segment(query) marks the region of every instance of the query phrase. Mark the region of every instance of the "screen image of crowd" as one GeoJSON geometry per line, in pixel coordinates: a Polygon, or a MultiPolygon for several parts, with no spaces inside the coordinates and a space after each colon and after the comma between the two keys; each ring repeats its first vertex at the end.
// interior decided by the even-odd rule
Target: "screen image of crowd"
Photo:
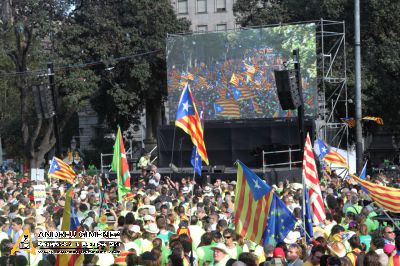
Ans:
{"type": "MultiPolygon", "coordinates": [[[[302,227],[302,184],[283,181],[272,185],[272,191],[280,198],[296,219],[296,225],[281,242],[262,245],[254,243],[236,233],[234,225],[235,215],[235,195],[239,185],[234,180],[224,181],[218,178],[208,183],[206,178],[196,179],[189,177],[174,181],[170,177],[159,175],[156,165],[142,166],[141,174],[131,176],[131,190],[119,203],[117,195],[117,185],[115,180],[110,181],[106,175],[99,176],[82,172],[76,177],[72,200],[76,208],[76,214],[83,231],[111,230],[120,232],[121,244],[115,248],[118,254],[112,254],[113,249],[107,246],[107,253],[97,254],[84,254],[80,265],[275,265],[397,265],[389,263],[400,259],[397,254],[400,250],[400,236],[395,234],[395,227],[389,223],[380,226],[374,218],[380,211],[368,198],[361,187],[339,176],[333,171],[325,171],[320,178],[320,186],[327,217],[320,223],[313,226],[313,237],[309,243],[304,242],[302,227]]],[[[36,182],[30,180],[29,175],[18,176],[13,170],[0,173],[0,217],[1,265],[29,265],[55,265],[55,255],[37,253],[33,255],[21,250],[11,256],[10,251],[25,228],[29,229],[34,246],[38,249],[36,240],[40,232],[51,232],[60,231],[63,213],[66,206],[66,182],[54,178],[50,181],[46,179],[46,198],[44,204],[36,204],[33,195],[33,186],[36,182]]],[[[392,186],[398,180],[390,180],[382,172],[372,176],[367,176],[367,180],[377,184],[392,186]]]]}
{"type": "MultiPolygon", "coordinates": [[[[192,91],[196,102],[197,109],[204,109],[204,120],[211,120],[269,118],[291,117],[296,115],[296,111],[283,111],[280,106],[275,83],[274,70],[282,69],[284,62],[290,61],[290,49],[281,43],[277,44],[270,40],[285,33],[291,28],[276,33],[272,28],[262,29],[267,31],[266,36],[256,40],[250,39],[258,34],[259,29],[252,31],[229,33],[243,39],[240,44],[236,43],[230,44],[230,35],[224,36],[228,33],[213,33],[208,36],[210,40],[206,41],[198,35],[172,38],[168,43],[167,47],[170,51],[168,58],[168,100],[170,120],[174,120],[180,96],[182,91],[187,84],[192,91]],[[192,52],[187,52],[187,56],[182,57],[177,54],[179,49],[183,49],[187,43],[193,43],[192,52]],[[208,51],[210,42],[215,42],[217,51],[211,56],[208,51]],[[248,43],[244,40],[248,38],[248,43]]],[[[307,48],[303,49],[304,69],[302,73],[302,82],[305,111],[306,116],[315,116],[316,110],[316,97],[315,56],[307,50],[315,50],[315,43],[309,41],[307,48]]],[[[314,28],[303,26],[298,34],[292,29],[291,34],[301,36],[296,42],[301,43],[302,38],[310,37],[314,28]]]]}

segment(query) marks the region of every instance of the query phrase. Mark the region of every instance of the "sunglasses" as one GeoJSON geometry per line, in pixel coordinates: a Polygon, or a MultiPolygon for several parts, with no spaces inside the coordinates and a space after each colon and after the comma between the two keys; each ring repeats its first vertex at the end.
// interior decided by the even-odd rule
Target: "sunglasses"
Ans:
{"type": "Polygon", "coordinates": [[[229,239],[233,237],[231,236],[224,236],[225,239],[229,239]]]}
{"type": "Polygon", "coordinates": [[[395,232],[392,231],[388,231],[384,233],[391,234],[395,232]]]}

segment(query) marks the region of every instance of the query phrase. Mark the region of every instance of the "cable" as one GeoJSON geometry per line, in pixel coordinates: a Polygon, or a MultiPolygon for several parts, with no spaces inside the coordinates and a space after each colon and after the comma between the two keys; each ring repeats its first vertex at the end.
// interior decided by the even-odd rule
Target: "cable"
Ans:
{"type": "MultiPolygon", "coordinates": [[[[162,50],[160,49],[156,49],[158,50],[154,50],[135,54],[125,56],[116,58],[111,58],[100,61],[97,61],[86,63],[72,65],[56,67],[55,66],[54,71],[63,71],[71,69],[75,69],[91,67],[98,65],[103,64],[108,61],[115,61],[117,62],[127,60],[133,58],[147,55],[155,53],[157,53],[162,50]]],[[[28,75],[34,75],[47,74],[48,70],[47,67],[46,69],[42,69],[32,70],[21,72],[6,72],[0,71],[0,79],[2,78],[19,76],[28,75]]]]}

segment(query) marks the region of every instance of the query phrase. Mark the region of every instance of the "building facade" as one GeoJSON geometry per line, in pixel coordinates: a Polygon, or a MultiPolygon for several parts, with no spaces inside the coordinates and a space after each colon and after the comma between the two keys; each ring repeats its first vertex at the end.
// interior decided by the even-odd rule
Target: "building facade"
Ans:
{"type": "Polygon", "coordinates": [[[191,21],[191,30],[194,32],[203,32],[224,31],[229,29],[233,29],[237,28],[233,12],[233,8],[234,0],[171,0],[171,3],[176,13],[178,18],[186,18],[191,21]]]}

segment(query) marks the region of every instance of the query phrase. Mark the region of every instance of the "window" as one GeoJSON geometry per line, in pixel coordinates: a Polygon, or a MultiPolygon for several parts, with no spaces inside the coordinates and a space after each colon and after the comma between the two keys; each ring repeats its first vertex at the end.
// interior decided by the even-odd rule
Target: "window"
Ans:
{"type": "Polygon", "coordinates": [[[226,0],[215,0],[216,6],[216,12],[225,12],[226,10],[226,0]]]}
{"type": "Polygon", "coordinates": [[[197,0],[197,13],[207,13],[207,0],[197,0]]]}
{"type": "Polygon", "coordinates": [[[178,14],[187,14],[188,12],[188,0],[178,0],[178,14]]]}
{"type": "Polygon", "coordinates": [[[227,29],[227,25],[225,24],[217,24],[216,27],[216,31],[226,31],[227,29]]]}
{"type": "Polygon", "coordinates": [[[206,25],[198,25],[197,28],[197,32],[207,32],[208,30],[208,26],[206,25]]]}

